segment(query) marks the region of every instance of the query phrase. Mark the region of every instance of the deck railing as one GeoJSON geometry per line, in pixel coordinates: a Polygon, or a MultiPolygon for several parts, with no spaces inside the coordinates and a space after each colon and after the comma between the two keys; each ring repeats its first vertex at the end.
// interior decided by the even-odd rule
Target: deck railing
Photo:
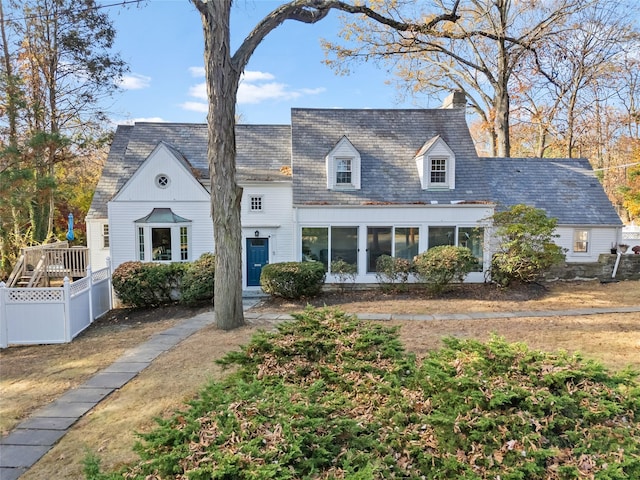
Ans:
{"type": "Polygon", "coordinates": [[[19,286],[22,282],[22,286],[34,287],[42,286],[41,281],[49,285],[51,278],[81,278],[85,276],[89,262],[88,247],[76,246],[69,247],[68,242],[64,241],[55,243],[23,248],[20,256],[7,282],[8,287],[19,286]]]}

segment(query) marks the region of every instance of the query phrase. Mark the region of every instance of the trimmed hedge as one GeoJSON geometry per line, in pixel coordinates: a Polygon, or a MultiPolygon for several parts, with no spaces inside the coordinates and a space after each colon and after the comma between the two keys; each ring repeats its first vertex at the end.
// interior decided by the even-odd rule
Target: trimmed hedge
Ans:
{"type": "Polygon", "coordinates": [[[415,273],[419,280],[426,283],[428,289],[435,293],[439,293],[443,291],[449,283],[456,281],[461,283],[469,272],[475,268],[476,264],[476,260],[470,249],[465,247],[449,246],[436,246],[416,256],[414,260],[414,267],[415,273]]]}
{"type": "Polygon", "coordinates": [[[260,281],[263,291],[273,296],[277,296],[289,299],[297,299],[305,297],[312,297],[319,294],[324,283],[325,277],[324,265],[320,262],[312,261],[314,262],[290,262],[276,263],[265,265],[262,269],[260,281]]]}
{"type": "Polygon", "coordinates": [[[215,256],[211,253],[205,253],[198,259],[188,265],[182,281],[180,302],[190,306],[195,306],[207,303],[212,303],[214,294],[215,274],[215,256]]]}
{"type": "Polygon", "coordinates": [[[180,298],[180,284],[186,269],[186,264],[178,263],[145,263],[137,261],[124,262],[116,268],[112,276],[112,284],[117,296],[124,305],[141,308],[146,307],[154,307],[175,302],[180,298]]]}

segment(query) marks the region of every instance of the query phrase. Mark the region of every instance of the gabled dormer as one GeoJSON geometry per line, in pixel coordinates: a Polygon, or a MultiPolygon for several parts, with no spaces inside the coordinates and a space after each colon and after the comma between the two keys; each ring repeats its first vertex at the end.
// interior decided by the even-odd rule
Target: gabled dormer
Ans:
{"type": "Polygon", "coordinates": [[[443,139],[438,135],[427,141],[418,152],[415,157],[416,164],[421,184],[423,190],[444,190],[455,189],[455,155],[443,139]]]}
{"type": "Polygon", "coordinates": [[[327,189],[334,190],[359,190],[361,187],[360,181],[361,159],[359,152],[348,139],[345,135],[342,138],[327,155],[325,159],[326,163],[327,189]]]}

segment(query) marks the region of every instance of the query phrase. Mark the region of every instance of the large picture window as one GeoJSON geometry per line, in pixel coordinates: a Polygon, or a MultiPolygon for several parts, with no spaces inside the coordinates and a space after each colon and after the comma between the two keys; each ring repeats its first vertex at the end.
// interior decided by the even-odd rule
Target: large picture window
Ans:
{"type": "Polygon", "coordinates": [[[430,226],[428,230],[428,248],[432,248],[437,246],[450,245],[455,245],[455,226],[435,227],[430,226]]]}
{"type": "Polygon", "coordinates": [[[394,231],[394,257],[411,260],[418,254],[419,242],[419,227],[396,227],[394,231]]]}
{"type": "Polygon", "coordinates": [[[458,232],[458,246],[469,248],[476,259],[476,266],[475,271],[481,272],[483,269],[483,246],[484,230],[483,228],[469,227],[459,227],[458,232]]]}
{"type": "Polygon", "coordinates": [[[302,261],[319,261],[323,263],[327,271],[330,271],[330,262],[342,260],[350,264],[357,265],[358,259],[358,227],[304,227],[302,230],[302,261]]]}
{"type": "Polygon", "coordinates": [[[177,262],[190,260],[190,241],[191,221],[175,214],[168,208],[154,208],[150,214],[136,221],[138,258],[142,261],[154,261],[177,262]],[[147,257],[146,252],[150,252],[147,257]]]}
{"type": "Polygon", "coordinates": [[[368,227],[367,232],[367,272],[376,272],[376,266],[377,260],[380,256],[385,255],[392,256],[392,227],[368,227]]]}

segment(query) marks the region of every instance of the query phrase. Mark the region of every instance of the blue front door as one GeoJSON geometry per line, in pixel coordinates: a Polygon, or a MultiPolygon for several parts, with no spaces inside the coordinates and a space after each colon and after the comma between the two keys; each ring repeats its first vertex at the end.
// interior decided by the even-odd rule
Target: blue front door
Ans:
{"type": "Polygon", "coordinates": [[[247,286],[259,286],[262,267],[267,264],[269,259],[268,238],[247,238],[246,242],[247,262],[247,286]]]}

